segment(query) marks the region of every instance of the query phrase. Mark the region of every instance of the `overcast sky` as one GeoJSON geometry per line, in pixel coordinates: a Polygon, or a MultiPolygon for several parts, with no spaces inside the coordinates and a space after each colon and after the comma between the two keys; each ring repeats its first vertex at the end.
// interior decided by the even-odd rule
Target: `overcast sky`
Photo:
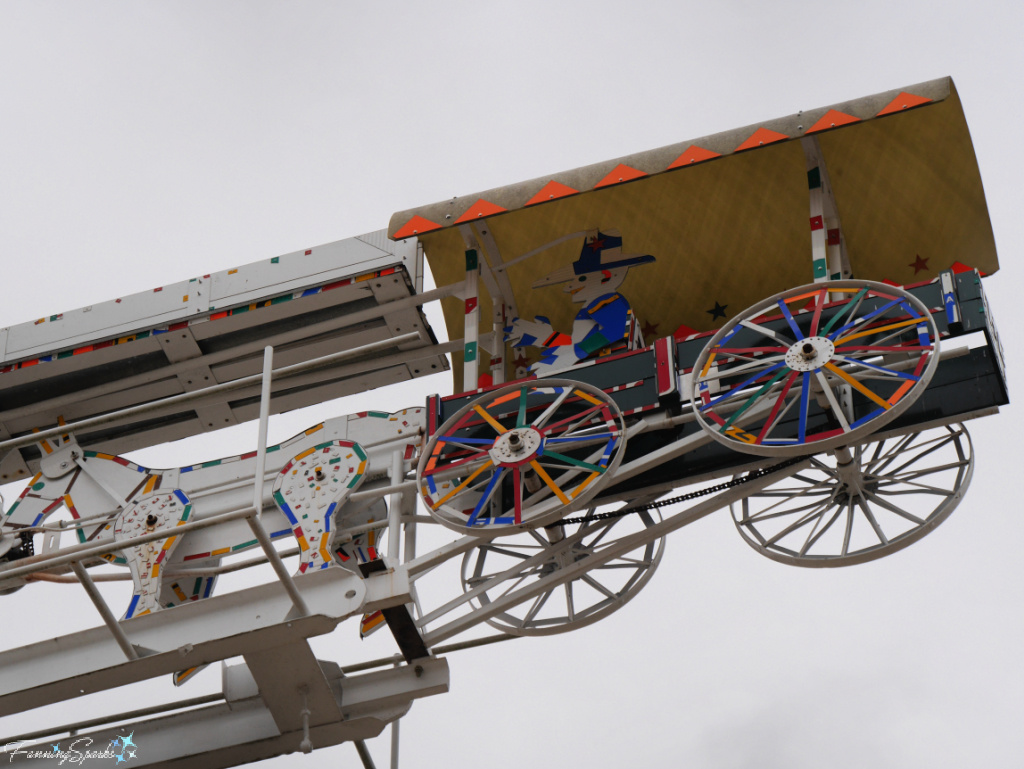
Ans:
{"type": "MultiPolygon", "coordinates": [[[[1003,269],[985,284],[1006,346],[1011,389],[1020,377],[1022,273],[1016,253],[1024,239],[1020,115],[1024,6],[1015,2],[614,2],[422,3],[280,2],[0,2],[0,258],[4,267],[0,327],[385,227],[392,212],[947,75],[955,79],[974,140],[1003,269]]],[[[1024,756],[1024,662],[1020,550],[1024,532],[1019,496],[1019,408],[970,424],[978,460],[972,488],[958,511],[933,534],[901,553],[863,566],[825,572],[784,566],[760,557],[744,544],[724,511],[671,536],[660,571],[635,601],[605,621],[566,635],[513,642],[451,656],[452,691],[415,704],[402,726],[405,767],[632,766],[817,768],[1010,766],[1024,756]]],[[[59,632],[74,619],[99,624],[79,589],[33,586],[1,601],[0,645],[11,648],[59,632]]],[[[99,696],[50,711],[54,723],[147,702],[147,696],[192,696],[220,686],[213,669],[183,691],[99,696]]],[[[242,427],[224,438],[144,455],[152,465],[183,463],[251,449],[254,430],[242,427]]],[[[384,632],[360,645],[345,624],[316,651],[343,663],[393,652],[384,632]]],[[[357,766],[351,744],[269,761],[268,767],[357,766]]],[[[372,395],[273,422],[271,440],[378,399],[372,395]]],[[[441,378],[385,395],[388,404],[420,405],[426,394],[451,387],[441,378]]],[[[0,735],[42,726],[35,715],[0,719],[0,735]]],[[[370,743],[379,767],[387,764],[386,737],[370,743]]]]}

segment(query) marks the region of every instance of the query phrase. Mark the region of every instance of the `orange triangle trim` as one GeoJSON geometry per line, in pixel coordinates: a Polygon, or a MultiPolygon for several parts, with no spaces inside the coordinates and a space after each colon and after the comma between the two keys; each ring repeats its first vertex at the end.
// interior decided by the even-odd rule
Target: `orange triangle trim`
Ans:
{"type": "Polygon", "coordinates": [[[619,164],[600,181],[594,187],[594,189],[609,186],[639,178],[647,175],[646,173],[623,164],[619,164]]]}
{"type": "Polygon", "coordinates": [[[394,233],[393,238],[399,240],[441,228],[441,225],[437,224],[418,215],[414,215],[404,226],[394,233]]]}
{"type": "Polygon", "coordinates": [[[722,156],[720,154],[695,145],[691,145],[665,170],[669,170],[680,167],[701,162],[722,156]]]}
{"type": "Polygon", "coordinates": [[[552,179],[535,195],[525,204],[527,206],[534,205],[578,193],[579,191],[566,185],[560,183],[552,179]]]}
{"type": "Polygon", "coordinates": [[[483,199],[479,199],[460,217],[454,222],[458,224],[499,213],[507,211],[506,209],[483,199]]]}
{"type": "Polygon", "coordinates": [[[804,133],[812,133],[857,122],[861,122],[859,118],[841,112],[830,108],[830,110],[804,133]]]}
{"type": "Polygon", "coordinates": [[[780,141],[790,138],[790,136],[762,127],[754,132],[749,138],[734,150],[737,152],[780,141]]]}
{"type": "Polygon", "coordinates": [[[875,116],[880,116],[890,114],[931,102],[933,99],[917,96],[906,92],[902,92],[875,116]]]}

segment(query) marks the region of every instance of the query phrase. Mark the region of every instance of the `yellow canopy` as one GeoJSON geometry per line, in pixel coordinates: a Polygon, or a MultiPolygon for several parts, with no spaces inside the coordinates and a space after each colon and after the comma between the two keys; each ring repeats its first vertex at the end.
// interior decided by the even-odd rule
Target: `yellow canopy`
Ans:
{"type": "MultiPolygon", "coordinates": [[[[723,322],[717,305],[729,318],[768,295],[812,280],[810,205],[807,159],[800,138],[817,137],[830,180],[854,277],[908,284],[931,278],[958,263],[992,273],[999,267],[978,165],[961,105],[951,78],[943,78],[666,147],[394,214],[388,230],[392,239],[419,237],[438,286],[463,279],[467,242],[477,244],[485,271],[493,271],[506,301],[520,317],[548,316],[556,330],[568,332],[577,309],[558,285],[534,289],[530,285],[556,268],[569,266],[580,254],[586,230],[619,230],[624,253],[653,255],[657,261],[632,268],[622,288],[643,326],[647,343],[685,327],[704,332],[723,322]],[[560,239],[558,243],[503,269],[509,262],[560,239]]],[[[464,336],[462,302],[448,299],[443,310],[451,339],[464,336]]],[[[481,333],[491,331],[490,298],[481,280],[481,333]]],[[[461,360],[456,360],[456,383],[461,382],[461,360]]]]}

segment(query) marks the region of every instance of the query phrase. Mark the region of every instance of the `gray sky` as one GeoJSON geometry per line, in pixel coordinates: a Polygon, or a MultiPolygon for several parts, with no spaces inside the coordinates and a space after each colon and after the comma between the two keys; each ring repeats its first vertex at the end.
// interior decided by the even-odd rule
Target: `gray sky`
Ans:
{"type": "MultiPolygon", "coordinates": [[[[954,76],[974,140],[1003,267],[986,285],[1006,348],[1011,387],[1018,379],[1024,309],[1014,291],[1023,279],[1014,251],[1024,239],[1019,178],[1024,152],[1013,118],[1020,110],[1024,9],[1013,2],[635,2],[405,3],[249,2],[0,2],[0,252],[5,272],[0,327],[384,227],[394,211],[950,74],[954,76]]],[[[978,458],[973,485],[961,508],[930,537],[892,557],[857,567],[823,572],[786,567],[755,555],[741,540],[724,511],[674,534],[656,577],[628,607],[590,628],[556,637],[520,641],[452,656],[452,692],[416,703],[402,726],[405,767],[658,766],[818,768],[1007,766],[1024,754],[1021,569],[1016,554],[1024,533],[1017,494],[1019,409],[970,425],[978,458]]],[[[58,633],[75,618],[98,624],[80,591],[33,586],[1,601],[9,619],[0,626],[0,644],[10,647],[58,633]],[[30,629],[10,619],[35,618],[30,629]]],[[[186,462],[247,450],[255,431],[242,427],[220,440],[145,456],[151,464],[186,462]]],[[[342,662],[392,653],[383,632],[361,645],[344,625],[316,650],[342,662]]],[[[55,723],[169,694],[97,697],[53,711],[55,723]]],[[[357,764],[351,745],[267,762],[274,767],[357,764]]],[[[356,406],[353,399],[273,423],[272,441],[356,406]]],[[[420,381],[387,401],[415,405],[450,383],[420,381]]],[[[0,719],[0,734],[39,726],[34,716],[0,719]]],[[[176,696],[193,696],[219,685],[212,670],[176,696]]],[[[379,765],[387,765],[386,737],[370,744],[379,765]]]]}

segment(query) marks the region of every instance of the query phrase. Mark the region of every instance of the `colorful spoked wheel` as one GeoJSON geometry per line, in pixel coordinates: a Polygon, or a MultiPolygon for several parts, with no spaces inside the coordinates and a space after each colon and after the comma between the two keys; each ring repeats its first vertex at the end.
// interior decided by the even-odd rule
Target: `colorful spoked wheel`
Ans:
{"type": "Polygon", "coordinates": [[[732,505],[733,518],[744,540],[762,555],[786,564],[809,567],[836,567],[862,563],[891,554],[921,539],[946,519],[962,500],[973,475],[974,460],[970,438],[963,425],[958,424],[882,439],[813,458],[811,466],[732,505]]]}
{"type": "Polygon", "coordinates": [[[808,285],[786,291],[754,305],[716,332],[694,365],[692,407],[699,423],[715,440],[736,450],[761,455],[802,455],[857,443],[902,414],[926,388],[938,364],[938,331],[930,312],[918,299],[902,289],[878,283],[850,280],[808,285]]]}
{"type": "Polygon", "coordinates": [[[462,567],[462,585],[476,607],[484,608],[528,590],[541,580],[574,570],[573,578],[550,586],[526,600],[512,603],[486,622],[506,634],[522,636],[558,634],[589,625],[609,615],[623,606],[647,584],[661,560],[664,549],[664,537],[636,543],[634,547],[611,558],[601,557],[624,540],[650,528],[662,520],[656,511],[642,511],[621,517],[540,528],[483,543],[465,554],[462,567]]]}
{"type": "Polygon", "coordinates": [[[417,483],[429,513],[440,523],[459,532],[491,536],[509,530],[533,528],[551,523],[585,504],[607,484],[621,461],[625,447],[625,426],[619,409],[605,393],[595,387],[568,380],[544,380],[515,384],[484,394],[455,413],[429,440],[417,467],[417,483]]]}

